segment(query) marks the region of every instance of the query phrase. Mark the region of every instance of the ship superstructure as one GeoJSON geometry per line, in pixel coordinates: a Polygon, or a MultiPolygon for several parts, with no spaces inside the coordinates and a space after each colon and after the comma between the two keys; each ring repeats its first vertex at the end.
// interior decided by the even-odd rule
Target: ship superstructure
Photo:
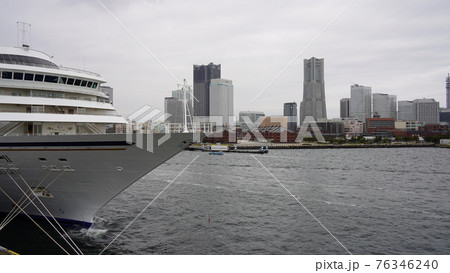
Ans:
{"type": "Polygon", "coordinates": [[[55,65],[47,54],[24,47],[0,47],[0,135],[59,135],[102,134],[106,133],[106,124],[125,124],[126,120],[117,114],[113,106],[107,102],[108,96],[100,91],[100,87],[105,81],[99,74],[55,65]]]}

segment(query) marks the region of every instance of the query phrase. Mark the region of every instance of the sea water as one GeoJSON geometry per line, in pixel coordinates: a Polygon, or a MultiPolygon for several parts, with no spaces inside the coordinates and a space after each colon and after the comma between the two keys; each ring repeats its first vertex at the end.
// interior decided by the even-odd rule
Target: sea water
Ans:
{"type": "MultiPolygon", "coordinates": [[[[97,213],[93,227],[88,230],[70,230],[69,234],[85,254],[283,254],[307,255],[312,254],[450,254],[450,150],[441,148],[382,148],[368,149],[273,150],[266,154],[237,154],[211,155],[207,153],[186,151],[179,154],[145,176],[115,198],[97,213]]],[[[44,254],[63,253],[41,231],[34,228],[27,239],[22,236],[8,242],[8,247],[24,254],[44,254]]],[[[20,223],[19,234],[30,228],[31,224],[20,223]]],[[[15,235],[9,231],[8,238],[15,235]]]]}

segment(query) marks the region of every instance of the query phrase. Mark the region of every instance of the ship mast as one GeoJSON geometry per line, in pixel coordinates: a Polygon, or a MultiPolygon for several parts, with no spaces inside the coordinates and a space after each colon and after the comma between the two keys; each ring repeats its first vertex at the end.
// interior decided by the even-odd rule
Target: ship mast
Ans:
{"type": "Polygon", "coordinates": [[[187,85],[187,82],[185,78],[183,81],[183,84],[178,84],[178,85],[181,91],[182,89],[183,95],[183,133],[187,133],[189,132],[188,125],[188,116],[190,120],[189,122],[191,125],[191,129],[192,127],[192,117],[189,109],[187,95],[186,93],[190,93],[193,98],[192,90],[191,92],[191,86],[187,85]]]}

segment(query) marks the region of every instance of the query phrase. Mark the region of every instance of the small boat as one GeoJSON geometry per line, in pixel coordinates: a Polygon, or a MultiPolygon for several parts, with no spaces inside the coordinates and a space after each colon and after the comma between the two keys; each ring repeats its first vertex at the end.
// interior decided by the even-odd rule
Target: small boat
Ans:
{"type": "Polygon", "coordinates": [[[222,152],[209,152],[209,155],[224,155],[224,153],[222,152]]]}

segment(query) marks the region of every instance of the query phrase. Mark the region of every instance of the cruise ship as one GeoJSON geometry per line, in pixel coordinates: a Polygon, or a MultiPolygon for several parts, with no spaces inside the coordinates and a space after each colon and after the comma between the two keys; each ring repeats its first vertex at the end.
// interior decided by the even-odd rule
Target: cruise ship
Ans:
{"type": "Polygon", "coordinates": [[[88,227],[92,225],[95,213],[113,198],[143,176],[182,150],[189,142],[189,134],[173,134],[161,145],[158,141],[164,134],[152,134],[149,138],[138,134],[137,139],[149,139],[136,146],[136,134],[131,140],[123,133],[105,133],[112,128],[124,128],[128,121],[119,115],[101,88],[106,82],[99,74],[55,65],[50,56],[24,45],[17,47],[0,47],[0,225],[12,219],[19,214],[29,215],[35,217],[52,217],[65,224],[73,224],[83,227],[88,227]],[[153,145],[150,153],[147,145],[153,145]]]}

